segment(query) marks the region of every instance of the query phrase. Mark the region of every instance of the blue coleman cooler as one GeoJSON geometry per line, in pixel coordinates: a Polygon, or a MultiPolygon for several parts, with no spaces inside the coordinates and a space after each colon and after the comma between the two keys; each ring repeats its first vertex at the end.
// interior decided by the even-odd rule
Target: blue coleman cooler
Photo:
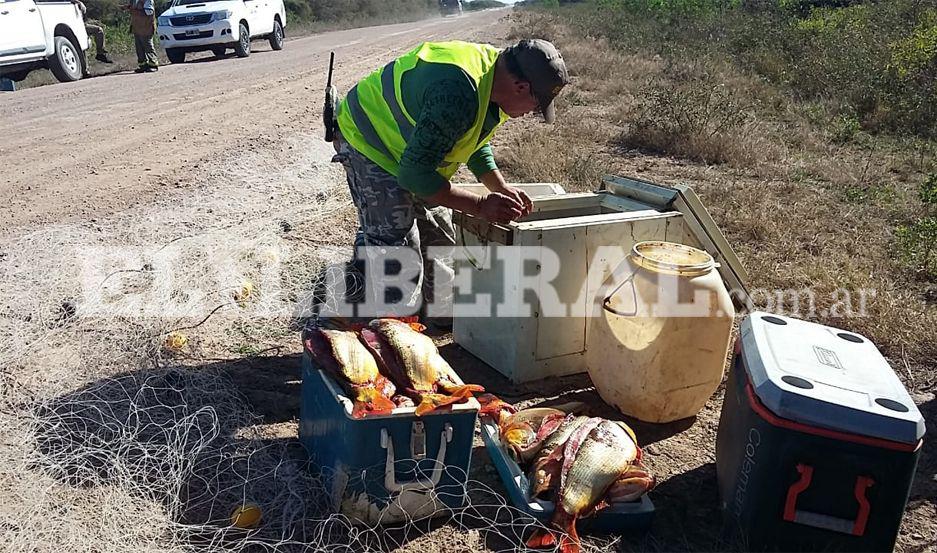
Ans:
{"type": "Polygon", "coordinates": [[[480,405],[473,398],[446,411],[416,417],[413,407],[396,409],[389,415],[352,419],[352,403],[333,379],[317,367],[307,352],[303,356],[302,394],[299,436],[314,466],[321,474],[333,512],[340,512],[355,522],[371,525],[393,523],[431,517],[463,505],[470,463],[475,423],[480,405]]]}
{"type": "Polygon", "coordinates": [[[743,321],[721,413],[716,448],[718,485],[728,534],[749,550],[889,551],[893,549],[913,479],[925,429],[922,416],[892,369],[873,343],[858,334],[782,316],[754,312],[743,321]]]}

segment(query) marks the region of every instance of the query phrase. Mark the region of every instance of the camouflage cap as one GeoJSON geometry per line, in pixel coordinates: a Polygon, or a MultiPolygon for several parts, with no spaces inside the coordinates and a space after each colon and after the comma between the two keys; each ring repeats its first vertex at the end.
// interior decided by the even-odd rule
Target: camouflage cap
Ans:
{"type": "Polygon", "coordinates": [[[531,89],[538,102],[545,121],[551,124],[555,119],[555,109],[553,101],[565,85],[569,83],[569,77],[566,66],[561,54],[551,42],[540,39],[526,39],[504,50],[509,59],[509,69],[520,79],[530,83],[531,89]]]}

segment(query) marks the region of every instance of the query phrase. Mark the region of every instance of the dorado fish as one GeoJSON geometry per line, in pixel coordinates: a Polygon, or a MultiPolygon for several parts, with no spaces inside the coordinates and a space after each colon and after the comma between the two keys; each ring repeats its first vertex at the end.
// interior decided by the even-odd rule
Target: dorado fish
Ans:
{"type": "Polygon", "coordinates": [[[375,356],[385,374],[397,385],[398,389],[418,402],[415,414],[419,416],[438,408],[463,401],[472,396],[472,392],[484,392],[484,387],[464,384],[448,363],[441,356],[431,338],[415,330],[405,323],[391,319],[376,319],[360,332],[365,344],[375,356]]]}
{"type": "MultiPolygon", "coordinates": [[[[558,546],[562,553],[578,553],[580,544],[575,525],[578,518],[589,515],[607,505],[606,497],[609,490],[620,481],[624,490],[631,496],[640,496],[653,486],[653,479],[642,470],[635,471],[634,462],[639,459],[640,451],[625,426],[615,422],[599,419],[598,423],[594,424],[595,419],[590,419],[571,434],[564,447],[560,486],[557,493],[551,525],[564,533],[559,540],[558,546]],[[581,436],[591,427],[586,437],[581,436]]],[[[551,530],[539,530],[527,542],[527,546],[537,548],[557,545],[556,535],[551,530]]]]}
{"type": "Polygon", "coordinates": [[[377,364],[373,356],[362,344],[354,332],[316,328],[307,332],[304,341],[305,348],[311,354],[318,364],[338,380],[340,384],[353,400],[352,417],[359,418],[369,415],[390,413],[397,405],[391,400],[395,393],[395,386],[379,372],[377,364]]]}
{"type": "Polygon", "coordinates": [[[529,463],[539,452],[544,440],[560,427],[569,413],[582,409],[584,404],[577,402],[566,404],[556,407],[537,407],[524,409],[517,411],[515,407],[490,394],[485,394],[477,399],[483,406],[479,413],[480,417],[488,418],[498,424],[500,440],[519,463],[529,463]]]}
{"type": "Polygon", "coordinates": [[[580,427],[590,420],[590,417],[569,415],[561,424],[558,429],[545,439],[539,452],[531,466],[528,476],[531,497],[545,499],[544,495],[558,484],[562,467],[564,447],[571,435],[580,427]]]}

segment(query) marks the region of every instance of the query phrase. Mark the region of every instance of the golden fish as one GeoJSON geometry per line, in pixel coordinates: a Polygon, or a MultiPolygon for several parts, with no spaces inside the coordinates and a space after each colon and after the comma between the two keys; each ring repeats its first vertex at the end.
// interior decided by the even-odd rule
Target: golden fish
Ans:
{"type": "Polygon", "coordinates": [[[431,338],[415,330],[409,324],[393,319],[376,319],[360,332],[365,343],[377,359],[385,373],[402,392],[419,402],[416,408],[416,415],[422,415],[440,407],[463,401],[471,396],[473,392],[484,392],[484,387],[464,384],[448,363],[443,359],[431,338]]]}
{"type": "Polygon", "coordinates": [[[582,409],[585,405],[580,402],[575,402],[553,407],[534,407],[517,411],[515,407],[490,394],[485,394],[478,398],[483,406],[478,415],[489,418],[498,424],[501,442],[507,446],[509,451],[519,463],[528,463],[538,454],[545,439],[558,429],[564,421],[568,413],[582,409]]]}
{"type": "MultiPolygon", "coordinates": [[[[605,498],[610,489],[617,484],[622,492],[629,497],[638,497],[653,487],[654,481],[642,468],[634,465],[640,458],[640,450],[624,424],[601,419],[590,419],[577,429],[569,438],[564,446],[564,456],[560,484],[551,525],[566,534],[560,537],[558,546],[562,553],[579,553],[580,544],[575,525],[578,518],[586,516],[607,505],[605,498]]],[[[556,536],[550,531],[537,531],[528,541],[528,547],[548,547],[556,544],[556,536]]]]}
{"type": "Polygon", "coordinates": [[[352,416],[357,419],[369,415],[390,413],[396,406],[390,398],[394,396],[395,387],[387,378],[380,374],[375,359],[359,340],[355,332],[316,328],[308,331],[304,337],[304,347],[311,354],[318,364],[332,375],[352,398],[353,402],[352,416]]]}

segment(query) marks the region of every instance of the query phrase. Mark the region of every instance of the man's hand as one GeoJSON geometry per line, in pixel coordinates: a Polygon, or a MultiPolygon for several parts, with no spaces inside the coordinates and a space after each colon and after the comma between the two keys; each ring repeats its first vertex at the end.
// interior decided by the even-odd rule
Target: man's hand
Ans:
{"type": "Polygon", "coordinates": [[[495,169],[480,176],[479,180],[489,191],[507,196],[514,199],[523,209],[522,215],[526,215],[533,211],[533,204],[529,196],[523,191],[517,188],[508,186],[499,170],[495,169]]]}
{"type": "Polygon", "coordinates": [[[492,192],[483,198],[479,205],[479,216],[493,223],[508,223],[522,216],[525,212],[524,205],[514,198],[497,192],[492,192]]]}
{"type": "Polygon", "coordinates": [[[493,192],[507,196],[515,200],[523,209],[522,215],[527,215],[533,211],[533,204],[528,194],[520,189],[506,185],[499,189],[493,190],[493,192]]]}

